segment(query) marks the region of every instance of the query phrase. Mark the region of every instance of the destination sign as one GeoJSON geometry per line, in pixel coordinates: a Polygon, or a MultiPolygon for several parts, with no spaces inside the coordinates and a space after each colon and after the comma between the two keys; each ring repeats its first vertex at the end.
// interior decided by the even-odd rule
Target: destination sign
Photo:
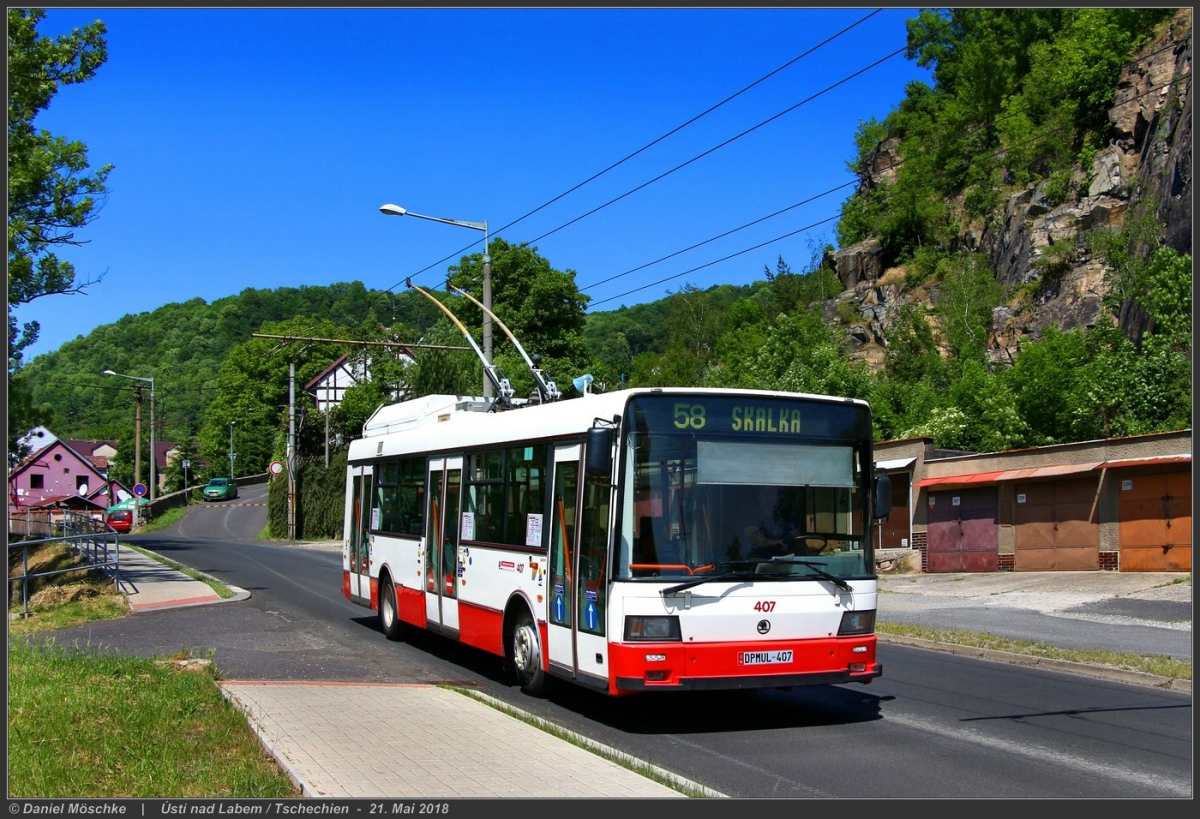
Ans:
{"type": "Polygon", "coordinates": [[[641,431],[781,436],[826,436],[856,438],[870,435],[868,412],[864,406],[841,401],[827,402],[805,398],[749,398],[745,396],[680,395],[639,396],[631,401],[631,408],[634,412],[635,428],[641,431]]]}

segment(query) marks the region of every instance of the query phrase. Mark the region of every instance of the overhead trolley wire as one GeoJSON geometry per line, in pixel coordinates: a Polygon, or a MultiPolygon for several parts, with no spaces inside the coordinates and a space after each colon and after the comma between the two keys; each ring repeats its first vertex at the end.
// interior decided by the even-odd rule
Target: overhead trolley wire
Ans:
{"type": "MultiPolygon", "coordinates": [[[[838,214],[766,241],[661,279],[589,304],[589,308],[599,304],[603,304],[686,275],[761,248],[840,218],[838,214]]],[[[853,181],[815,196],[770,215],[759,219],[683,250],[609,278],[588,287],[593,287],[622,277],[723,237],[829,194],[856,182],[853,181]]],[[[1164,88],[1191,77],[1189,73],[1175,77],[1170,81],[1151,88],[1141,94],[1114,103],[1107,108],[1080,116],[1071,125],[1084,123],[1102,114],[1107,114],[1116,108],[1158,93],[1164,88]]],[[[1066,129],[1069,125],[1061,125],[1040,132],[1021,142],[1000,148],[988,155],[978,157],[975,161],[998,158],[1012,150],[1066,129]]],[[[901,167],[905,162],[903,158],[890,167],[894,169],[901,167]]],[[[889,193],[880,200],[885,202],[892,197],[889,193]]]]}
{"type": "Polygon", "coordinates": [[[615,198],[531,240],[530,244],[546,237],[607,207],[720,149],[806,104],[850,80],[870,70],[904,52],[902,48],[861,69],[782,111],[682,163],[615,198]]]}
{"type": "Polygon", "coordinates": [[[803,205],[808,204],[844,188],[857,184],[858,179],[853,179],[847,182],[772,213],[690,246],[634,268],[580,288],[581,292],[617,279],[662,262],[738,232],[773,218],[803,205]]]}
{"type": "MultiPolygon", "coordinates": [[[[883,10],[878,8],[841,30],[738,91],[648,143],[640,148],[522,216],[498,229],[493,236],[512,227],[637,156],[650,148],[711,113],[783,70],[837,39],[883,10]]],[[[407,278],[418,276],[458,256],[474,247],[476,243],[472,242],[456,252],[421,269],[407,278]]],[[[529,244],[544,238],[600,209],[600,207],[533,240],[529,244]]],[[[661,176],[629,192],[632,193],[662,178],[661,176]]],[[[387,290],[393,291],[404,282],[398,282],[387,290]]],[[[666,173],[672,173],[682,167],[682,165],[666,173]]],[[[613,200],[602,207],[619,200],[613,200]]]]}

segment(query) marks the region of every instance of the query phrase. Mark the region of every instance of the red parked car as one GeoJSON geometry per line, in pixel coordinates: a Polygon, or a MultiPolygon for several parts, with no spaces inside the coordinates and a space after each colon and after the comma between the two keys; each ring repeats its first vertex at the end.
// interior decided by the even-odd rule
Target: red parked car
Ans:
{"type": "Polygon", "coordinates": [[[117,532],[130,532],[133,522],[133,512],[130,510],[114,510],[107,514],[106,521],[109,527],[117,532]]]}

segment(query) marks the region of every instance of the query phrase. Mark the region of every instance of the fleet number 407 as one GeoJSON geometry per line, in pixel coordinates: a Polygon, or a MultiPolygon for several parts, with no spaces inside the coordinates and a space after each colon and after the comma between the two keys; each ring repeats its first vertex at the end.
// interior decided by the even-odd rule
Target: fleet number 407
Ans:
{"type": "Polygon", "coordinates": [[[757,601],[753,607],[756,612],[774,612],[776,605],[776,601],[769,600],[767,601],[757,601]]]}

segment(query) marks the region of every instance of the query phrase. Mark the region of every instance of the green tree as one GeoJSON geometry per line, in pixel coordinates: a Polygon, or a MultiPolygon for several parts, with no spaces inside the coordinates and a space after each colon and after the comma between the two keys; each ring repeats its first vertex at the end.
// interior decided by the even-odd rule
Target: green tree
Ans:
{"type": "Polygon", "coordinates": [[[1014,364],[1003,376],[1014,396],[1018,412],[1030,428],[1031,444],[1045,445],[1073,440],[1075,408],[1080,376],[1089,359],[1084,333],[1077,329],[1065,333],[1050,325],[1044,330],[1040,340],[1023,346],[1014,364]]]}
{"type": "MultiPolygon", "coordinates": [[[[559,384],[582,372],[590,360],[584,340],[585,310],[590,298],[577,289],[574,270],[559,271],[527,244],[513,245],[496,237],[490,243],[492,294],[492,311],[513,334],[529,356],[541,356],[541,368],[559,384]]],[[[523,359],[500,329],[493,324],[493,359],[510,379],[519,398],[534,391],[534,381],[523,359]],[[506,357],[507,367],[500,361],[506,357]]],[[[482,300],[482,253],[461,258],[459,265],[448,268],[448,283],[482,300]]],[[[483,311],[465,299],[447,299],[447,304],[480,343],[483,311]]]]}
{"type": "Polygon", "coordinates": [[[413,397],[435,394],[458,395],[478,395],[482,388],[482,364],[476,354],[468,349],[463,351],[443,348],[468,346],[460,332],[448,319],[444,318],[422,337],[422,342],[433,346],[415,350],[415,364],[410,367],[407,373],[408,394],[413,397]]]}
{"type": "Polygon", "coordinates": [[[13,377],[22,365],[22,352],[37,340],[40,326],[35,320],[19,326],[14,309],[44,295],[80,293],[94,281],[78,281],[73,265],[57,257],[55,248],[83,244],[75,232],[96,218],[97,198],[107,194],[106,182],[111,164],[90,173],[86,145],[54,135],[33,125],[38,114],[46,109],[61,85],[85,83],[106,60],[105,25],[99,21],[56,38],[41,36],[36,27],[45,17],[44,9],[11,7],[8,11],[8,251],[9,452],[20,454],[16,437],[43,419],[22,392],[25,383],[13,377]]]}
{"type": "Polygon", "coordinates": [[[184,488],[185,474],[189,486],[196,486],[204,482],[201,478],[203,473],[200,468],[199,447],[198,442],[194,440],[180,441],[177,447],[178,455],[169,462],[162,476],[164,494],[180,491],[184,488]],[[189,464],[187,470],[182,466],[185,461],[189,464]]]}
{"type": "Polygon", "coordinates": [[[982,361],[985,357],[991,324],[992,309],[1002,301],[1003,288],[995,279],[982,254],[958,254],[945,260],[939,266],[942,288],[935,309],[952,357],[960,361],[971,360],[982,361]]]}
{"type": "Polygon", "coordinates": [[[352,386],[343,393],[341,401],[331,411],[329,420],[331,437],[338,438],[347,443],[362,437],[362,428],[366,421],[377,411],[380,406],[390,401],[391,396],[386,390],[383,380],[373,377],[369,380],[352,386]]]}
{"type": "Polygon", "coordinates": [[[1145,292],[1141,299],[1155,322],[1154,331],[1170,347],[1190,355],[1192,323],[1192,274],[1190,254],[1181,254],[1171,248],[1163,246],[1156,248],[1149,260],[1145,273],[1145,292]]]}
{"type": "MultiPolygon", "coordinates": [[[[289,424],[289,401],[291,364],[295,363],[295,374],[297,413],[302,406],[307,414],[315,415],[310,397],[301,389],[346,350],[332,344],[270,338],[253,338],[231,350],[222,364],[218,377],[218,393],[209,406],[199,437],[201,453],[211,474],[220,475],[229,462],[230,435],[236,455],[234,475],[251,475],[265,472],[281,441],[286,441],[289,424]]],[[[287,321],[263,325],[259,333],[297,338],[360,339],[365,333],[362,327],[345,327],[324,318],[297,316],[287,321]]]]}

